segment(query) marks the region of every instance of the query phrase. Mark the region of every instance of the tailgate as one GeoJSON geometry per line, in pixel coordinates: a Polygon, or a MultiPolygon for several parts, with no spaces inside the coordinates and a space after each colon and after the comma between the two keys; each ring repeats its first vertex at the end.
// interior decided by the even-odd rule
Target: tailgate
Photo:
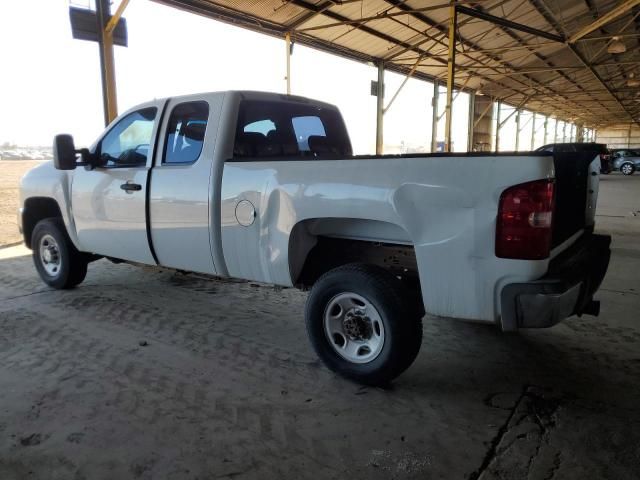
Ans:
{"type": "Polygon", "coordinates": [[[581,230],[593,228],[597,197],[599,176],[599,155],[595,152],[568,152],[566,153],[554,153],[554,162],[556,182],[556,190],[552,244],[552,248],[559,246],[573,235],[581,230]]]}

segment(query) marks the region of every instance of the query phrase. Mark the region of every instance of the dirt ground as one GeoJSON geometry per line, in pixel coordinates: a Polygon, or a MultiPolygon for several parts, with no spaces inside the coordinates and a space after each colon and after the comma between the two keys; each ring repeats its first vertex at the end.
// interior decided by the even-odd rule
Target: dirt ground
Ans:
{"type": "Polygon", "coordinates": [[[273,478],[318,479],[640,479],[640,291],[640,176],[611,175],[602,179],[598,220],[600,229],[614,234],[613,254],[609,271],[598,297],[603,301],[601,317],[572,318],[551,329],[502,334],[498,329],[426,316],[422,350],[415,364],[387,390],[362,387],[335,376],[320,365],[307,342],[302,316],[305,293],[241,282],[208,280],[167,271],[112,264],[104,260],[91,264],[87,280],[75,290],[61,292],[48,289],[38,280],[25,247],[0,248],[0,479],[258,479],[273,478]]]}
{"type": "Polygon", "coordinates": [[[16,217],[18,206],[18,190],[20,179],[29,169],[43,162],[40,161],[27,160],[5,160],[0,162],[0,246],[17,243],[21,241],[21,237],[18,231],[16,217]]]}

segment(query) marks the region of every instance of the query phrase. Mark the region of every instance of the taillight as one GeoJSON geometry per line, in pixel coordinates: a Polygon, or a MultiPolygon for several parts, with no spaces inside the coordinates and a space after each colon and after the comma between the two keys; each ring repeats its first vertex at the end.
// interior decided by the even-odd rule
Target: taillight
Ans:
{"type": "Polygon", "coordinates": [[[501,194],[498,211],[495,252],[497,257],[504,258],[533,260],[547,258],[550,254],[552,234],[552,218],[554,206],[554,180],[539,180],[514,186],[507,189],[501,194]]]}

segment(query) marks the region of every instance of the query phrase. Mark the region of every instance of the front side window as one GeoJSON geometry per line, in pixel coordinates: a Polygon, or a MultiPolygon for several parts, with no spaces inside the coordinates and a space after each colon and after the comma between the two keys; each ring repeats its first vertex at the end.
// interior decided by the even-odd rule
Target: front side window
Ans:
{"type": "Polygon", "coordinates": [[[177,105],[172,111],[168,122],[163,163],[168,164],[186,164],[195,162],[200,156],[203,146],[209,111],[208,103],[201,101],[196,102],[188,102],[177,105]]]}
{"type": "Polygon", "coordinates": [[[107,167],[133,167],[146,165],[148,155],[150,151],[150,147],[157,109],[153,106],[132,113],[126,116],[115,125],[100,142],[99,153],[102,164],[107,167]]]}

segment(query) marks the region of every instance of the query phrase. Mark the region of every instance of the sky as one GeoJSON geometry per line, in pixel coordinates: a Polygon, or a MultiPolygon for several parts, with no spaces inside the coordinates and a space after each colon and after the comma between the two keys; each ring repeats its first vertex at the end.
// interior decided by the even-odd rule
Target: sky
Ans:
{"type": "MultiPolygon", "coordinates": [[[[68,10],[69,0],[21,0],[3,4],[3,24],[0,32],[0,144],[7,142],[23,145],[50,145],[56,133],[72,133],[78,147],[91,144],[104,129],[98,43],[72,39],[68,10]]],[[[119,113],[149,99],[192,93],[233,89],[248,89],[285,93],[286,60],[284,40],[262,35],[145,0],[132,0],[125,12],[129,36],[128,47],[115,47],[115,64],[119,113]]],[[[372,153],[375,149],[375,97],[370,95],[370,82],[378,77],[376,67],[295,45],[291,61],[292,94],[310,97],[337,105],[343,113],[356,153],[372,153]]],[[[432,84],[411,77],[385,116],[384,129],[385,153],[392,153],[429,147],[431,140],[431,110],[432,84]]],[[[465,151],[468,120],[468,95],[460,94],[454,104],[454,150],[465,151]]],[[[401,75],[385,72],[386,105],[404,79],[401,75]]],[[[444,137],[443,118],[438,125],[438,140],[444,137]]],[[[89,0],[73,0],[75,6],[89,6],[89,0]]],[[[515,133],[506,130],[503,138],[513,138],[515,133]]]]}

